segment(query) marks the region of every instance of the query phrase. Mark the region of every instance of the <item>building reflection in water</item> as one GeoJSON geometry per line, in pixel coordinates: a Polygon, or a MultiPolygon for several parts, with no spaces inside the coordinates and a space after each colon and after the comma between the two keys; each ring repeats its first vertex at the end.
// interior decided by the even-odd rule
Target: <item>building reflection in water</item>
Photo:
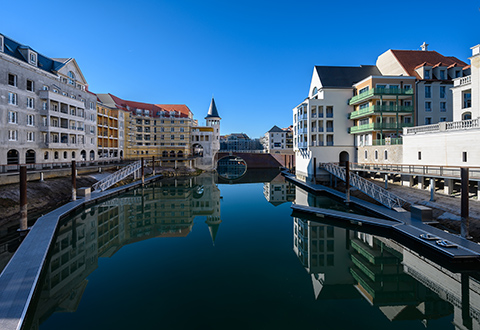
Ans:
{"type": "Polygon", "coordinates": [[[88,282],[87,277],[98,267],[98,258],[107,258],[112,256],[124,245],[156,237],[186,237],[192,229],[195,217],[204,216],[214,245],[221,221],[220,212],[220,191],[217,186],[213,172],[185,180],[163,180],[99,204],[74,217],[74,219],[60,225],[49,263],[44,270],[44,283],[37,297],[37,308],[34,313],[29,313],[26,329],[38,329],[40,324],[55,312],[74,312],[78,306],[88,282]]]}
{"type": "Polygon", "coordinates": [[[247,171],[247,167],[246,163],[242,158],[234,156],[228,156],[219,160],[217,164],[217,171],[218,175],[224,179],[229,180],[234,180],[239,178],[243,176],[247,171]]]}
{"type": "Polygon", "coordinates": [[[270,182],[265,182],[263,188],[263,193],[266,200],[273,205],[276,206],[280,205],[286,202],[293,202],[295,199],[295,190],[296,188],[294,184],[286,181],[284,176],[280,173],[270,182]]]}
{"type": "MultiPolygon", "coordinates": [[[[316,299],[329,299],[360,298],[377,307],[390,321],[407,320],[417,320],[427,326],[429,320],[437,319],[453,314],[453,322],[456,329],[480,329],[480,282],[474,277],[479,275],[451,271],[422,256],[417,252],[389,239],[365,233],[342,228],[323,223],[319,220],[305,219],[293,217],[293,249],[302,265],[311,277],[313,293],[316,299]]],[[[337,207],[330,202],[322,204],[323,197],[312,195],[297,189],[296,203],[324,208],[337,207]]]]}

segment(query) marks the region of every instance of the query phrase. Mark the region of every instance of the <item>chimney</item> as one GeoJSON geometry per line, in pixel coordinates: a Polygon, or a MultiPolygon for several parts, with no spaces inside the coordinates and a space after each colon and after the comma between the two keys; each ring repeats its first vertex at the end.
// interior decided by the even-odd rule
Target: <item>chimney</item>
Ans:
{"type": "Polygon", "coordinates": [[[422,51],[428,51],[428,45],[430,45],[425,43],[427,42],[422,42],[424,43],[420,46],[422,51]]]}

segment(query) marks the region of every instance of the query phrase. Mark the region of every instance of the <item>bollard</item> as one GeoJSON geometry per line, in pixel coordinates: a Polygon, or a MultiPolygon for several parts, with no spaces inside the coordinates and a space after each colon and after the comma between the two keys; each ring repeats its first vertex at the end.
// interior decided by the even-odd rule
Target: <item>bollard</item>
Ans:
{"type": "Polygon", "coordinates": [[[40,182],[44,182],[44,173],[42,172],[40,172],[40,182]]]}
{"type": "Polygon", "coordinates": [[[155,158],[156,157],[152,156],[152,174],[154,177],[156,173],[155,168],[155,158]]]}
{"type": "Polygon", "coordinates": [[[28,211],[27,202],[27,170],[26,166],[20,166],[20,222],[20,226],[19,231],[21,234],[26,232],[28,229],[28,222],[27,224],[28,217],[27,219],[28,214],[27,209],[28,211]]]}
{"type": "Polygon", "coordinates": [[[345,166],[346,174],[345,178],[346,188],[346,204],[348,205],[350,201],[350,175],[349,162],[347,159],[345,166]]]}
{"type": "Polygon", "coordinates": [[[435,201],[435,180],[434,178],[430,178],[430,201],[435,201]]]}
{"type": "Polygon", "coordinates": [[[76,201],[76,161],[74,160],[72,160],[71,174],[72,190],[72,201],[76,201]]]}
{"type": "Polygon", "coordinates": [[[141,161],[141,180],[143,186],[145,181],[144,172],[144,159],[142,156],[141,161]]]}

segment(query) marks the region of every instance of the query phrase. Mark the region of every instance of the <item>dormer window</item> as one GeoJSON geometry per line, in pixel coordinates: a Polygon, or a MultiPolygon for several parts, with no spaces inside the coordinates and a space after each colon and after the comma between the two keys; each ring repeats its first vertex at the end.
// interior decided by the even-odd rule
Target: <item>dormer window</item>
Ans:
{"type": "Polygon", "coordinates": [[[75,74],[71,71],[69,71],[68,74],[69,80],[68,78],[68,83],[71,85],[75,86],[75,79],[76,81],[75,74]]]}
{"type": "Polygon", "coordinates": [[[445,76],[445,70],[441,70],[440,73],[440,80],[445,80],[446,79],[445,76]]]}
{"type": "Polygon", "coordinates": [[[424,79],[431,79],[430,70],[425,70],[424,73],[424,79]]]}
{"type": "Polygon", "coordinates": [[[34,52],[30,51],[29,54],[29,63],[32,65],[37,66],[37,54],[34,52]]]}

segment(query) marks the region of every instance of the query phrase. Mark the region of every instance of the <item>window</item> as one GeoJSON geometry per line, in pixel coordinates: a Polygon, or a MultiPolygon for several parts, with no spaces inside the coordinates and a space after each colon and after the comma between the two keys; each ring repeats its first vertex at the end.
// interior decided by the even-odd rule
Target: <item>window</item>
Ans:
{"type": "Polygon", "coordinates": [[[184,132],[184,127],[180,127],[180,132],[184,132]]]}
{"type": "Polygon", "coordinates": [[[466,112],[462,114],[462,120],[470,120],[472,119],[471,112],[466,112]]]}
{"type": "Polygon", "coordinates": [[[18,139],[18,131],[16,130],[9,130],[8,137],[10,142],[11,141],[17,141],[18,139]]]}
{"type": "Polygon", "coordinates": [[[42,104],[42,110],[47,110],[48,109],[48,105],[46,101],[43,101],[42,104]]]}
{"type": "Polygon", "coordinates": [[[27,108],[33,109],[34,107],[34,100],[33,98],[27,97],[27,108]]]}
{"type": "Polygon", "coordinates": [[[445,70],[440,70],[440,80],[445,80],[445,70]]]}
{"type": "Polygon", "coordinates": [[[171,135],[171,139],[174,140],[175,139],[175,135],[171,135]]]}
{"type": "Polygon", "coordinates": [[[71,85],[75,85],[75,79],[76,81],[75,74],[71,71],[69,71],[68,74],[69,80],[68,78],[68,83],[71,85]]]}
{"type": "Polygon", "coordinates": [[[384,159],[387,160],[388,158],[388,153],[386,149],[384,152],[384,159]]]}
{"type": "Polygon", "coordinates": [[[432,124],[432,118],[430,117],[425,117],[425,125],[429,125],[432,124]]]}
{"type": "Polygon", "coordinates": [[[10,74],[9,72],[8,77],[8,85],[16,87],[17,85],[17,76],[13,74],[10,74]]]}
{"type": "Polygon", "coordinates": [[[378,152],[376,149],[374,153],[375,160],[378,160],[378,152]]]}
{"type": "Polygon", "coordinates": [[[67,151],[64,151],[63,154],[63,158],[66,159],[67,159],[68,155],[67,151]]]}
{"type": "Polygon", "coordinates": [[[446,96],[446,86],[440,86],[440,98],[445,98],[446,96]]]}
{"type": "Polygon", "coordinates": [[[404,90],[410,90],[411,89],[411,85],[408,84],[403,86],[404,90]]]}
{"type": "Polygon", "coordinates": [[[447,118],[445,117],[440,117],[439,123],[440,122],[446,122],[447,118]]]}
{"type": "Polygon", "coordinates": [[[425,98],[431,98],[431,86],[425,86],[425,98]]]}
{"type": "Polygon", "coordinates": [[[431,103],[432,102],[429,101],[425,102],[425,111],[428,112],[432,111],[431,108],[431,103]]]}
{"type": "Polygon", "coordinates": [[[18,116],[17,112],[13,111],[9,111],[8,114],[8,123],[17,124],[18,122],[18,116]]]}
{"type": "Polygon", "coordinates": [[[0,52],[3,52],[4,50],[4,45],[3,47],[4,43],[4,39],[3,36],[0,35],[0,52]]]}
{"type": "Polygon", "coordinates": [[[44,160],[48,160],[49,158],[49,153],[50,152],[46,151],[44,153],[44,160]]]}
{"type": "Polygon", "coordinates": [[[27,142],[31,142],[35,141],[35,136],[34,132],[27,132],[27,142]]]}
{"type": "Polygon", "coordinates": [[[425,70],[424,73],[424,79],[430,79],[430,70],[425,70]]]}
{"type": "Polygon", "coordinates": [[[361,94],[368,91],[369,90],[369,86],[367,86],[365,87],[361,89],[360,88],[359,94],[361,94]]]}
{"type": "Polygon", "coordinates": [[[58,159],[59,157],[58,151],[55,151],[54,154],[54,159],[58,159]]]}
{"type": "Polygon", "coordinates": [[[467,162],[467,152],[463,152],[462,155],[462,160],[463,162],[467,162]]]}
{"type": "Polygon", "coordinates": [[[176,131],[174,129],[174,127],[171,127],[171,132],[172,132],[176,131]]]}
{"type": "Polygon", "coordinates": [[[28,80],[27,78],[26,88],[28,91],[32,91],[33,93],[34,89],[34,82],[32,80],[28,80]]]}
{"type": "Polygon", "coordinates": [[[364,158],[367,159],[368,157],[368,153],[366,149],[364,152],[364,158]]]}
{"type": "Polygon", "coordinates": [[[30,52],[29,60],[30,64],[35,65],[36,67],[37,63],[37,54],[33,52],[30,52]]]}
{"type": "Polygon", "coordinates": [[[184,140],[184,135],[180,135],[180,140],[184,140]]]}
{"type": "Polygon", "coordinates": [[[421,157],[421,151],[418,151],[418,160],[419,160],[423,159],[421,157]]]}
{"type": "Polygon", "coordinates": [[[464,92],[463,95],[463,108],[467,108],[471,107],[471,92],[464,92]]]}
{"type": "Polygon", "coordinates": [[[34,115],[27,115],[27,126],[34,126],[35,122],[35,118],[34,115]]]}
{"type": "Polygon", "coordinates": [[[446,112],[446,102],[440,102],[440,111],[442,112],[446,112]]]}
{"type": "Polygon", "coordinates": [[[42,90],[47,90],[48,92],[49,88],[47,85],[43,85],[42,88],[42,90]]]}

